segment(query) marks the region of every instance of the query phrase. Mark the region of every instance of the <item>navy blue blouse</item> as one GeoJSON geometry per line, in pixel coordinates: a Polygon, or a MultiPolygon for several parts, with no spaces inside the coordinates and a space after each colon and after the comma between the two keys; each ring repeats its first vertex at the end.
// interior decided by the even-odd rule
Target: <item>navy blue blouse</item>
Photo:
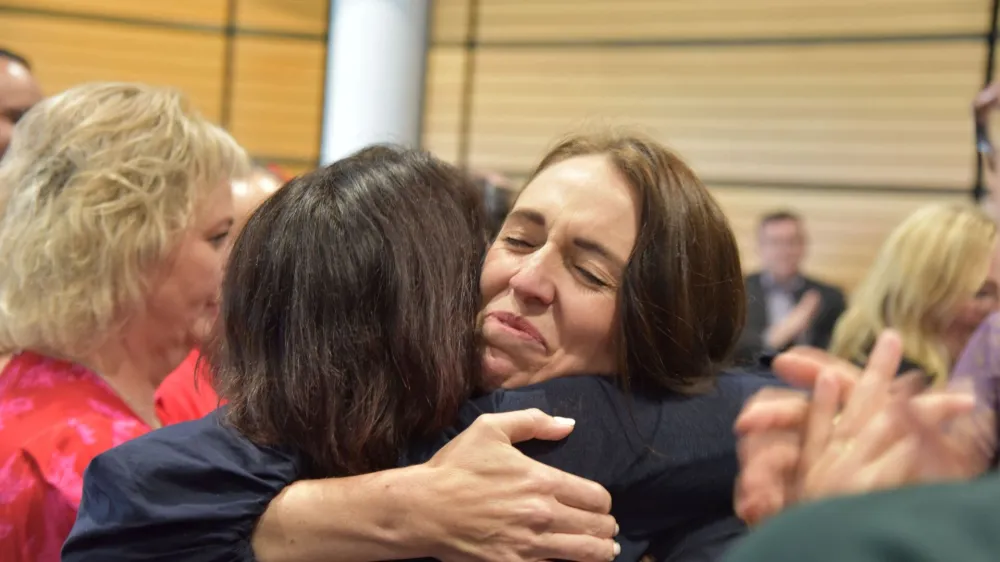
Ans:
{"type": "MultiPolygon", "coordinates": [[[[738,468],[732,424],[747,397],[775,380],[750,374],[723,374],[712,392],[694,397],[625,395],[611,379],[595,376],[570,376],[515,390],[498,391],[466,404],[455,427],[436,439],[411,447],[400,464],[421,463],[481,414],[537,408],[553,415],[575,418],[577,426],[567,439],[557,442],[528,442],[520,450],[541,462],[605,485],[613,497],[613,514],[620,525],[621,561],[635,562],[647,551],[658,560],[698,562],[720,559],[727,545],[746,530],[733,513],[733,488],[738,468]]],[[[255,560],[249,542],[255,524],[271,499],[301,476],[301,462],[292,451],[258,446],[222,422],[218,411],[206,418],[157,430],[97,456],[87,469],[78,519],[63,549],[63,562],[169,561],[211,562],[255,560]]]]}

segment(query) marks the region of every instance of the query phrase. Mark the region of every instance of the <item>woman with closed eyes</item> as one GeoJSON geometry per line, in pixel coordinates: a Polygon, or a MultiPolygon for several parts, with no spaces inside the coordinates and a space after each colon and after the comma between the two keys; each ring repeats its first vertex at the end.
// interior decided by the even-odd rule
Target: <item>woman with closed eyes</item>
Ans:
{"type": "MultiPolygon", "coordinates": [[[[64,560],[168,560],[185,553],[189,560],[367,560],[414,557],[463,558],[428,546],[435,541],[417,535],[404,547],[378,551],[348,548],[337,487],[347,477],[402,465],[432,469],[459,456],[469,463],[488,463],[493,452],[463,447],[463,436],[489,426],[492,414],[534,408],[576,422],[566,440],[522,444],[520,451],[553,467],[596,482],[612,493],[612,513],[620,529],[614,549],[602,550],[608,529],[592,524],[595,541],[560,555],[580,560],[638,560],[644,553],[670,560],[714,560],[743,528],[732,512],[732,488],[737,466],[731,425],[745,398],[764,383],[753,376],[718,374],[742,329],[744,300],[738,251],[727,221],[705,187],[678,158],[654,142],[633,136],[569,138],[547,154],[515,202],[495,241],[480,262],[473,248],[485,238],[472,187],[454,179],[455,170],[425,155],[376,147],[288,184],[256,213],[237,240],[224,287],[216,381],[229,406],[213,417],[171,428],[97,458],[88,471],[83,512],[64,550],[64,560]]],[[[569,545],[569,532],[591,517],[585,506],[550,505],[526,515],[533,526],[553,528],[542,542],[569,545]]],[[[470,505],[500,504],[517,490],[469,487],[440,503],[439,509],[458,512],[470,505]]],[[[503,534],[510,522],[497,518],[483,536],[503,534]]],[[[435,518],[435,509],[409,506],[413,518],[435,518]]],[[[370,532],[359,522],[355,533],[370,532]]]]}

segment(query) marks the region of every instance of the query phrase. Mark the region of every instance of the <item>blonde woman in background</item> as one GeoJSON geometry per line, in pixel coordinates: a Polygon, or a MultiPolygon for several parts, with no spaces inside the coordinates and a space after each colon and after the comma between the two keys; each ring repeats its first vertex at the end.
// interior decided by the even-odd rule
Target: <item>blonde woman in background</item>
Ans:
{"type": "MultiPolygon", "coordinates": [[[[199,362],[200,352],[196,349],[190,353],[181,365],[165,378],[156,390],[156,416],[165,425],[198,419],[218,407],[219,398],[212,388],[206,368],[199,362]]],[[[238,233],[252,212],[268,197],[282,185],[276,174],[261,166],[255,166],[248,180],[236,179],[231,182],[233,195],[234,221],[230,239],[238,233]]],[[[198,319],[197,324],[192,327],[192,338],[199,342],[207,339],[216,319],[206,316],[198,319]]],[[[10,357],[3,355],[0,359],[1,370],[10,357]]]]}
{"type": "Polygon", "coordinates": [[[832,355],[863,365],[879,333],[890,328],[899,332],[903,342],[903,359],[900,371],[920,370],[933,385],[944,385],[954,363],[972,334],[989,314],[1000,306],[998,287],[1000,262],[997,258],[997,226],[984,212],[970,205],[954,204],[935,204],[919,209],[895,229],[883,245],[867,275],[855,291],[848,308],[836,326],[830,348],[832,355]]]}
{"type": "MultiPolygon", "coordinates": [[[[1000,497],[1000,480],[994,474],[967,484],[922,487],[819,504],[814,507],[797,510],[754,536],[731,558],[732,562],[756,560],[916,560],[926,561],[937,560],[997,560],[1000,544],[997,540],[997,502],[1000,497]]],[[[1000,408],[1000,316],[994,312],[971,338],[952,370],[951,386],[960,381],[974,382],[976,400],[990,419],[1000,408]]],[[[982,463],[983,457],[955,438],[955,423],[943,431],[924,431],[919,458],[921,465],[934,465],[946,460],[959,470],[951,470],[951,476],[975,476],[976,463],[982,463]],[[962,463],[962,455],[972,459],[973,463],[962,463]]],[[[986,212],[997,219],[996,154],[989,140],[987,116],[997,106],[1000,83],[993,83],[978,94],[973,105],[977,134],[977,148],[984,158],[988,190],[981,202],[986,212]]],[[[796,356],[790,363],[798,365],[796,376],[805,387],[817,382],[816,394],[823,381],[816,381],[816,371],[825,369],[822,357],[813,356],[811,361],[796,356]]],[[[996,421],[989,420],[979,428],[990,452],[996,464],[996,421]]],[[[780,462],[767,467],[767,455],[755,454],[753,464],[757,473],[781,466],[780,462]]],[[[869,381],[888,374],[885,364],[867,370],[864,377],[869,381]]],[[[871,384],[860,386],[850,394],[871,399],[871,384]]],[[[860,373],[849,368],[841,383],[849,388],[860,373]]],[[[775,400],[768,407],[755,409],[773,416],[782,400],[775,400]]],[[[809,425],[814,426],[814,413],[809,413],[809,425]]],[[[794,425],[802,423],[793,417],[787,421],[794,425]]],[[[834,432],[843,433],[841,421],[834,432]]],[[[784,400],[786,408],[795,401],[784,400]]]]}
{"type": "Polygon", "coordinates": [[[59,561],[60,549],[76,517],[84,469],[95,455],[162,425],[154,406],[155,389],[192,349],[192,326],[216,317],[222,270],[235,214],[229,182],[250,172],[247,155],[228,134],[198,115],[178,92],[135,84],[85,84],[39,103],[20,120],[0,170],[0,353],[11,356],[0,374],[0,547],[5,561],[59,561]]]}
{"type": "MultiPolygon", "coordinates": [[[[839,378],[842,403],[850,398],[859,381],[865,380],[858,365],[869,364],[869,372],[920,370],[934,386],[943,387],[972,334],[997,306],[997,227],[982,211],[971,205],[938,204],[919,209],[892,232],[836,329],[830,354],[797,348],[775,360],[776,374],[800,388],[813,390],[822,371],[839,378]],[[877,337],[889,328],[896,332],[889,347],[897,346],[902,362],[880,359],[871,351],[877,337]]],[[[812,478],[810,491],[801,480],[818,454],[804,455],[802,448],[809,430],[813,396],[795,389],[773,389],[760,392],[746,404],[736,425],[740,438],[740,473],[736,493],[736,510],[745,521],[756,524],[805,496],[818,497],[848,490],[862,491],[913,482],[972,476],[985,469],[996,446],[993,412],[978,411],[951,424],[947,433],[913,426],[913,416],[904,416],[899,404],[878,395],[862,408],[873,423],[859,425],[850,450],[862,452],[864,442],[883,441],[868,450],[885,452],[893,442],[921,436],[927,441],[911,460],[918,465],[929,457],[946,462],[912,467],[923,471],[906,472],[903,461],[895,463],[893,478],[877,478],[861,469],[869,459],[857,456],[855,470],[827,472],[828,478],[812,478]]],[[[893,392],[911,395],[914,390],[897,385],[893,392]]],[[[836,430],[844,438],[845,425],[836,430]]],[[[869,393],[873,382],[865,383],[869,393]]]]}

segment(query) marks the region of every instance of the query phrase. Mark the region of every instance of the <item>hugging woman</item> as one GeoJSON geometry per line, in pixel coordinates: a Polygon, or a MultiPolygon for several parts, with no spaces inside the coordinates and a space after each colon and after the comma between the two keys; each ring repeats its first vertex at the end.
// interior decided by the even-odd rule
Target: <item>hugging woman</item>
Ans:
{"type": "MultiPolygon", "coordinates": [[[[713,560],[744,528],[732,512],[732,490],[737,468],[732,423],[745,398],[766,383],[749,375],[718,374],[743,327],[744,295],[737,246],[725,217],[705,187],[682,161],[658,144],[638,137],[574,137],[553,148],[531,177],[485,257],[483,219],[473,186],[454,168],[419,152],[372,148],[287,184],[255,213],[236,242],[224,282],[219,341],[213,359],[218,387],[229,406],[202,420],[170,427],[98,457],[88,469],[80,516],[64,551],[64,560],[369,560],[412,557],[462,558],[461,549],[438,552],[419,533],[399,547],[352,520],[335,488],[341,478],[416,463],[429,469],[460,456],[467,463],[488,464],[495,451],[462,447],[468,432],[492,431],[490,414],[532,408],[576,421],[574,431],[557,443],[529,442],[520,450],[549,465],[596,482],[610,491],[620,533],[612,551],[606,521],[593,517],[594,506],[550,504],[529,514],[534,526],[554,529],[542,542],[567,545],[582,521],[593,521],[594,541],[557,556],[583,560],[638,560],[644,553],[670,560],[713,560]],[[375,546],[357,548],[359,534],[375,546]]],[[[518,489],[452,489],[447,511],[498,502],[518,489]]],[[[403,514],[385,513],[386,528],[437,514],[398,504],[403,514]]],[[[498,518],[495,527],[469,543],[502,533],[507,522],[498,518]]]]}

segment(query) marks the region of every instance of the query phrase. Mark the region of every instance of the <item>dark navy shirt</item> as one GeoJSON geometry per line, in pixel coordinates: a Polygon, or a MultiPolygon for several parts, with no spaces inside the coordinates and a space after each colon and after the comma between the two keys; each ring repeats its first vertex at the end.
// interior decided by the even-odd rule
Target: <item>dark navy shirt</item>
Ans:
{"type": "MultiPolygon", "coordinates": [[[[718,560],[732,540],[745,530],[733,512],[733,488],[738,468],[732,424],[747,397],[775,380],[748,374],[723,374],[712,392],[697,396],[626,394],[611,379],[594,376],[570,376],[519,389],[494,392],[465,405],[454,428],[437,438],[412,446],[400,464],[421,463],[481,414],[532,408],[577,420],[574,431],[561,442],[534,441],[521,445],[521,450],[541,462],[600,483],[611,492],[622,551],[619,560],[634,562],[647,552],[659,560],[694,562],[718,560]]],[[[302,475],[300,459],[291,451],[257,446],[222,421],[219,411],[201,420],[162,428],[97,456],[87,469],[78,519],[63,549],[63,562],[171,561],[210,562],[255,560],[249,542],[255,524],[272,498],[302,475]]]]}

